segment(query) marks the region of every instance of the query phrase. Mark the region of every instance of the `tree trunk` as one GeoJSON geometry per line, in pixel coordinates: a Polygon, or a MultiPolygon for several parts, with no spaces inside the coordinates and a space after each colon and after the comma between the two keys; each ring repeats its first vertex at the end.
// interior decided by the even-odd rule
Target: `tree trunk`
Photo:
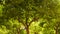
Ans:
{"type": "Polygon", "coordinates": [[[58,34],[58,27],[56,27],[56,34],[58,34]]]}
{"type": "Polygon", "coordinates": [[[56,34],[58,34],[58,31],[56,29],[56,34]]]}
{"type": "Polygon", "coordinates": [[[38,34],[38,32],[34,32],[34,34],[38,34]]]}
{"type": "Polygon", "coordinates": [[[26,29],[27,34],[29,34],[29,26],[27,26],[26,29]]]}
{"type": "Polygon", "coordinates": [[[17,28],[17,33],[20,34],[20,28],[17,28]]]}
{"type": "Polygon", "coordinates": [[[59,24],[56,24],[56,28],[55,31],[56,29],[56,34],[58,34],[58,30],[59,24]]]}

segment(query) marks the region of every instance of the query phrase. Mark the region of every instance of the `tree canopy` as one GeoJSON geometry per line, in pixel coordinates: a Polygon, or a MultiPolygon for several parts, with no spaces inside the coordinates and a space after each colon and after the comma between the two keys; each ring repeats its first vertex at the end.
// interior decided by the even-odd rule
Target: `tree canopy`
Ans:
{"type": "Polygon", "coordinates": [[[60,21],[60,1],[58,0],[0,0],[0,26],[1,24],[0,29],[1,32],[0,33],[3,34],[59,34],[60,32],[60,25],[59,25],[60,23],[59,19],[60,21]],[[4,33],[4,31],[5,31],[5,32],[4,33]]]}

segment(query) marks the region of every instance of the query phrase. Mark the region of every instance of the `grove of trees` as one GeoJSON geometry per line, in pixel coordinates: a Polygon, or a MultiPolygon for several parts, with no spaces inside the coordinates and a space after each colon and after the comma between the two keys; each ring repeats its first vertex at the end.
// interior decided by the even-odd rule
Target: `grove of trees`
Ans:
{"type": "Polygon", "coordinates": [[[60,0],[0,0],[0,34],[60,34],[60,0]]]}

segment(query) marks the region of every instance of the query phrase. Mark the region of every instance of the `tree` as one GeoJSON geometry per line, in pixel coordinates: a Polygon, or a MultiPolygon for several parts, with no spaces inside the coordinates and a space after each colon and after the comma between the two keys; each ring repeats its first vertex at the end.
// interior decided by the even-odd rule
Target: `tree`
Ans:
{"type": "Polygon", "coordinates": [[[27,3],[27,1],[24,1],[20,3],[16,3],[16,5],[14,4],[16,0],[15,1],[13,1],[14,3],[12,3],[12,1],[8,2],[9,0],[7,0],[5,4],[7,4],[7,5],[5,5],[6,8],[4,8],[4,12],[3,13],[4,16],[2,16],[9,19],[14,18],[14,20],[17,19],[19,22],[21,22],[25,27],[26,28],[27,34],[29,34],[29,27],[33,21],[35,21],[38,20],[40,18],[34,17],[36,15],[36,11],[33,11],[33,9],[31,9],[30,5],[29,5],[29,3],[27,3]],[[30,20],[30,19],[32,19],[30,20]],[[13,5],[12,5],[13,4],[13,5]],[[9,7],[9,8],[8,7],[9,7]],[[12,12],[13,11],[13,12],[12,12]],[[31,20],[32,20],[32,21],[31,20]]]}

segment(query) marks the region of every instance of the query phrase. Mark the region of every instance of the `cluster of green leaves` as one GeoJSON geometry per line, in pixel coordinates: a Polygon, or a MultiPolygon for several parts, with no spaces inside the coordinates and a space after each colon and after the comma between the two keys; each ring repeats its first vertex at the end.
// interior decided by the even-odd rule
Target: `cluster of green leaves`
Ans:
{"type": "Polygon", "coordinates": [[[20,33],[20,34],[26,34],[27,32],[26,32],[26,27],[29,27],[30,34],[39,34],[40,33],[41,34],[42,33],[42,34],[55,34],[56,28],[58,28],[59,31],[57,32],[60,33],[60,25],[59,24],[60,24],[60,21],[59,21],[60,20],[59,18],[60,18],[60,10],[59,9],[60,9],[60,4],[58,0],[2,0],[0,1],[0,24],[1,26],[0,26],[1,28],[0,28],[1,30],[0,30],[1,32],[0,32],[1,34],[19,34],[20,33]],[[4,31],[6,31],[5,33],[4,31]],[[37,21],[39,21],[37,22],[37,21]],[[2,27],[4,27],[2,28],[2,27]],[[36,25],[35,25],[36,24],[36,25]],[[33,25],[33,26],[32,25],[33,25]],[[58,26],[57,26],[58,25],[58,26]],[[4,30],[5,29],[5,30],[4,30]],[[7,31],[6,31],[7,30],[7,31]]]}

